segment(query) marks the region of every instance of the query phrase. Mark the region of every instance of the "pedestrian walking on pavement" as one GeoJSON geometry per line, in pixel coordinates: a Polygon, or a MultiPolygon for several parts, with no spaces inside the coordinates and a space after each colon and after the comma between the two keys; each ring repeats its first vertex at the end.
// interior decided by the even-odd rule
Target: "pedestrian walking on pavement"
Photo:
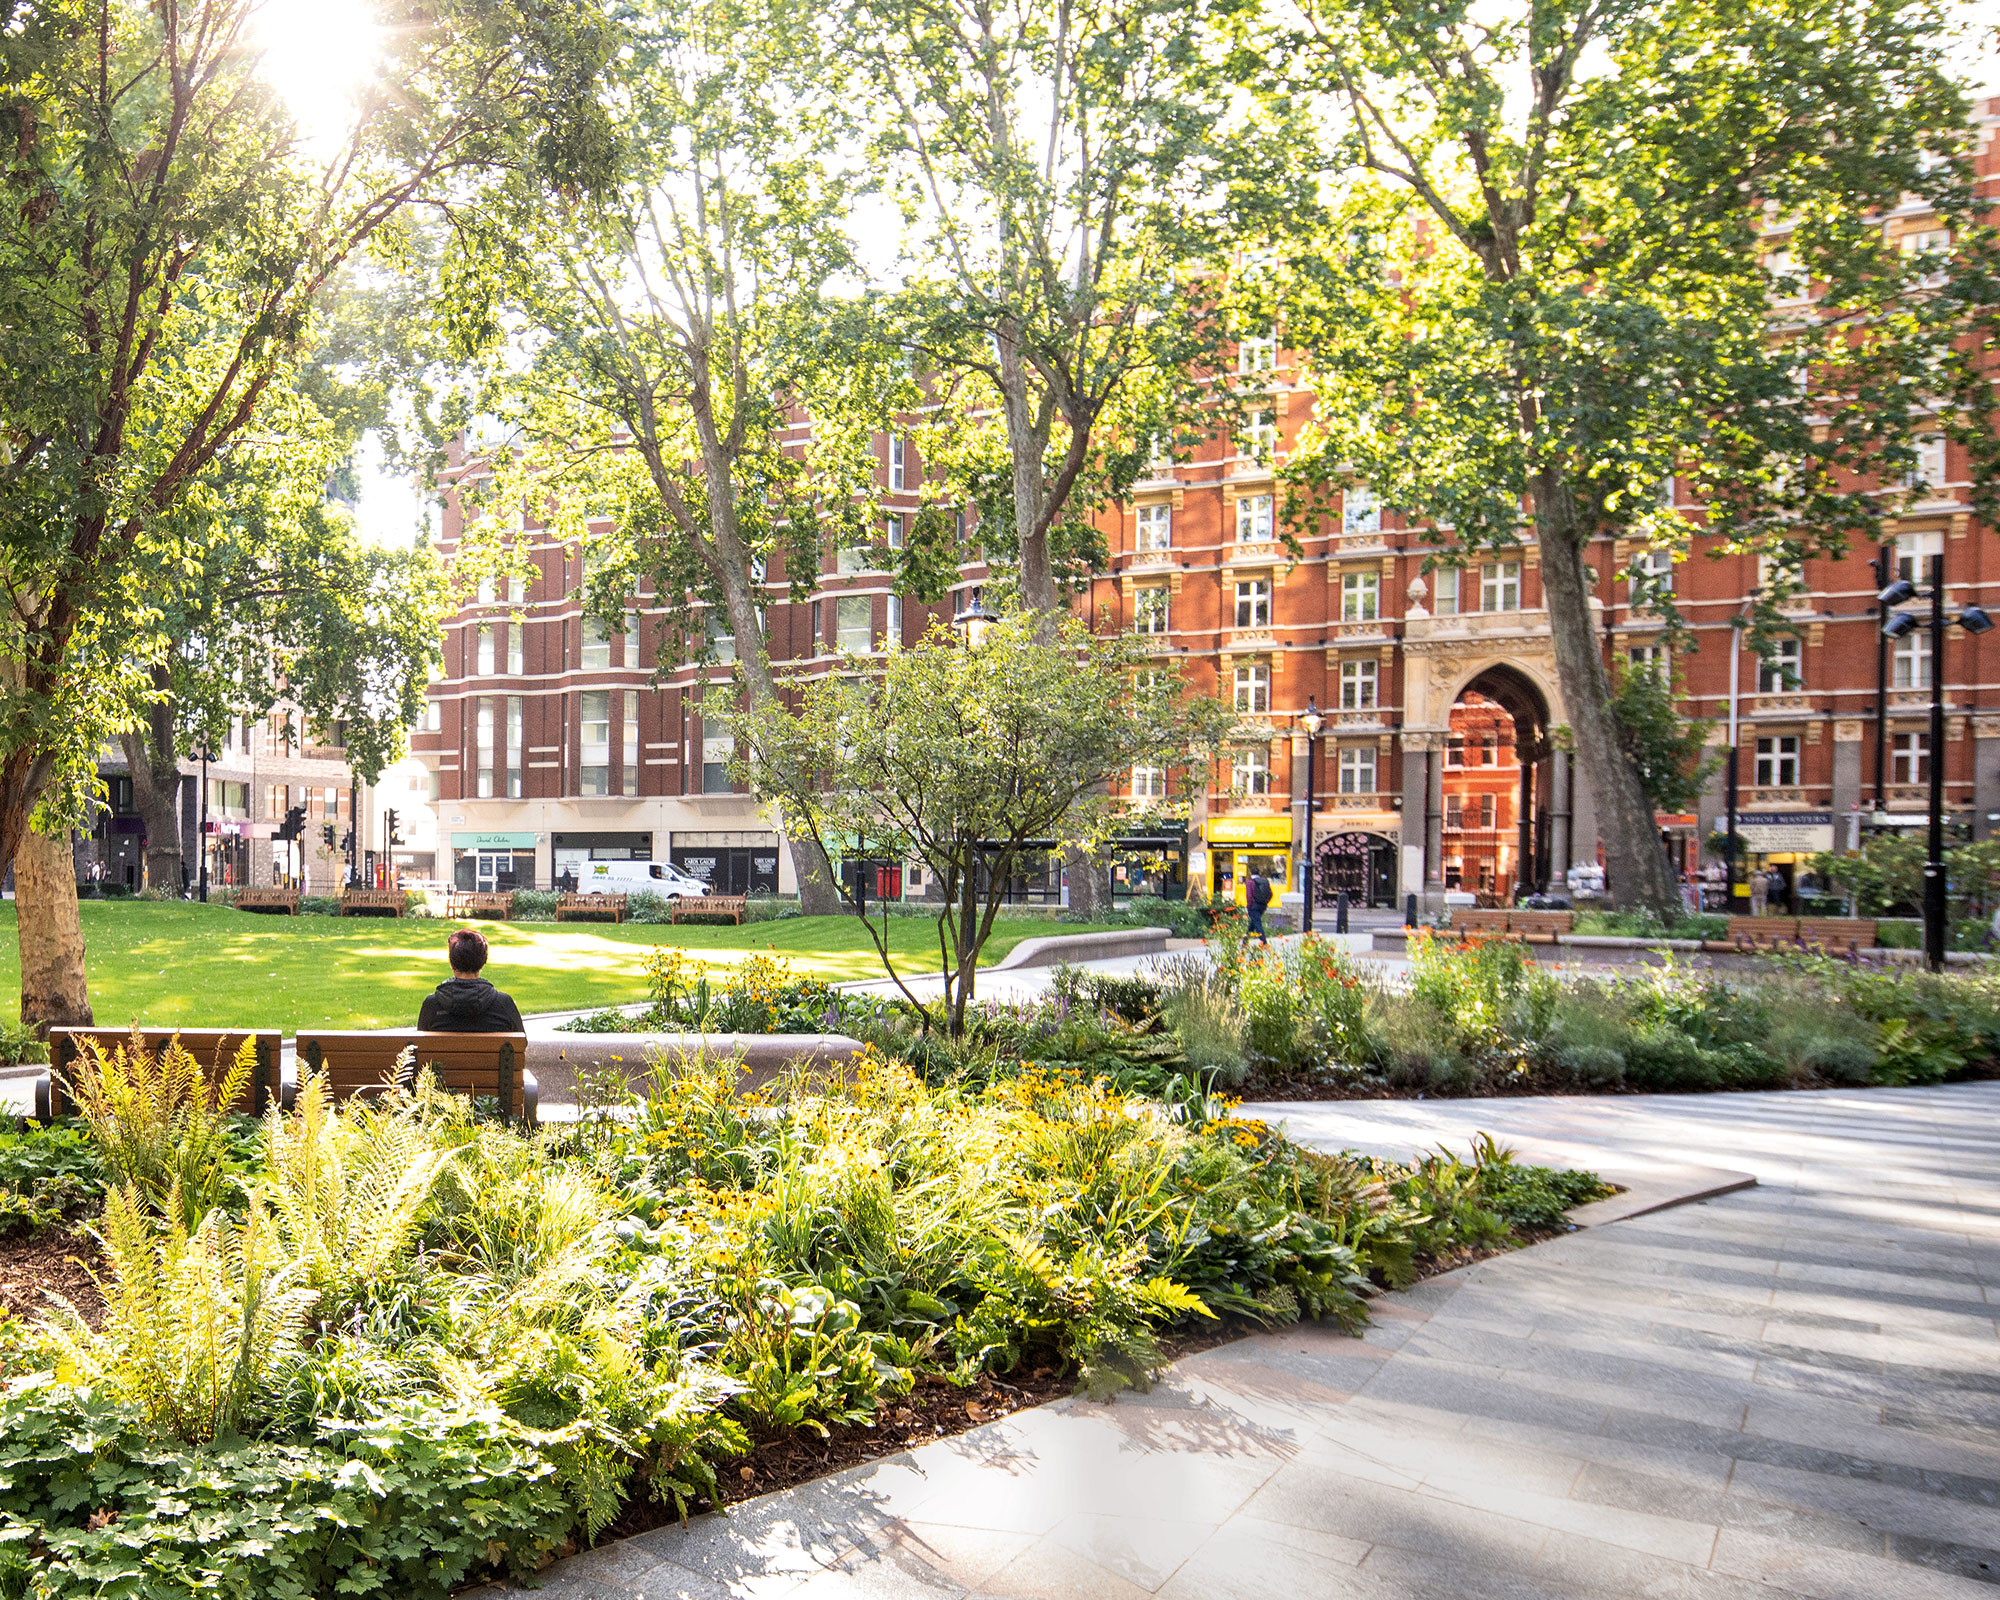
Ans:
{"type": "Polygon", "coordinates": [[[1264,925],[1264,915],[1271,901],[1272,893],[1269,881],[1260,873],[1253,873],[1248,882],[1247,895],[1248,929],[1268,946],[1268,938],[1264,925]]]}

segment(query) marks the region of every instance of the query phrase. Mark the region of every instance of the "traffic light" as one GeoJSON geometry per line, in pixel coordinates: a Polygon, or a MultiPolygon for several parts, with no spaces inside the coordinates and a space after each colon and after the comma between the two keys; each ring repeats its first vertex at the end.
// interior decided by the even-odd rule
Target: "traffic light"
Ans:
{"type": "Polygon", "coordinates": [[[393,807],[385,811],[385,824],[386,842],[391,847],[400,845],[404,842],[399,830],[399,811],[393,807]]]}
{"type": "Polygon", "coordinates": [[[322,829],[322,837],[325,848],[330,852],[335,848],[336,838],[336,829],[332,823],[325,823],[322,829]]]}
{"type": "Polygon", "coordinates": [[[276,831],[274,838],[285,841],[297,840],[302,836],[305,818],[304,806],[293,806],[285,814],[282,826],[276,831]]]}
{"type": "Polygon", "coordinates": [[[344,853],[352,854],[354,846],[355,832],[351,828],[342,836],[339,848],[344,853]]]}

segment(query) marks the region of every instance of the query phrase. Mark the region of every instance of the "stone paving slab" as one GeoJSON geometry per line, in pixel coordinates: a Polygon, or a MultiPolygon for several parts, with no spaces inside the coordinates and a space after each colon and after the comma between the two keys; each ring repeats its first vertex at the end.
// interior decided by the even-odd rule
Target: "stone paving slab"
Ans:
{"type": "Polygon", "coordinates": [[[1310,1143],[1398,1156],[1488,1129],[1529,1156],[1624,1175],[1637,1204],[1707,1166],[1754,1177],[1757,1187],[1639,1212],[1379,1298],[1363,1338],[1302,1326],[1244,1340],[1178,1362],[1152,1392],[1101,1405],[1073,1398],[802,1487],[556,1564],[535,1591],[489,1587],[480,1600],[727,1600],[790,1595],[805,1600],[1364,1600],[1787,1600],[2000,1599],[2000,1084],[1816,1094],[1254,1107],[1310,1143]]]}

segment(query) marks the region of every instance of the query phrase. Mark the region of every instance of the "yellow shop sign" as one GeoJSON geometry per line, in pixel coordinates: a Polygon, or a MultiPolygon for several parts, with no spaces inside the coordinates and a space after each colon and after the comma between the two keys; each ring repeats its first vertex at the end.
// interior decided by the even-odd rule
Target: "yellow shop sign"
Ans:
{"type": "Polygon", "coordinates": [[[1209,818],[1205,825],[1204,836],[1209,843],[1215,845],[1265,844],[1290,844],[1293,836],[1293,826],[1290,817],[1259,816],[1209,818]]]}

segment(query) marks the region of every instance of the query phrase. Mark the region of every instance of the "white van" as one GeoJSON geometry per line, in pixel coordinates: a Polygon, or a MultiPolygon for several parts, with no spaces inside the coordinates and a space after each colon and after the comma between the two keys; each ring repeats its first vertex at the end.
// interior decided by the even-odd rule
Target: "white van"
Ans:
{"type": "Polygon", "coordinates": [[[710,892],[707,884],[669,863],[643,860],[593,860],[580,863],[578,869],[578,892],[587,895],[653,893],[670,900],[686,897],[704,897],[710,892]]]}

